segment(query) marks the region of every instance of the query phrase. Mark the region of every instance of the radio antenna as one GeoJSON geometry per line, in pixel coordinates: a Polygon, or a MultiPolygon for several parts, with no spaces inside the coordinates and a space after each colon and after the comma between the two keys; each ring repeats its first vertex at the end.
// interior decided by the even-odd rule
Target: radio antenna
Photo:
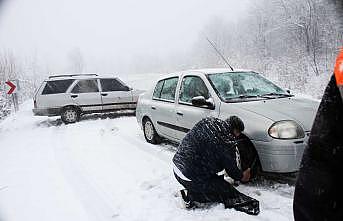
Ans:
{"type": "Polygon", "coordinates": [[[233,72],[234,70],[232,66],[231,66],[227,60],[223,55],[217,48],[213,42],[207,37],[206,38],[206,39],[213,48],[225,63],[233,72]]]}

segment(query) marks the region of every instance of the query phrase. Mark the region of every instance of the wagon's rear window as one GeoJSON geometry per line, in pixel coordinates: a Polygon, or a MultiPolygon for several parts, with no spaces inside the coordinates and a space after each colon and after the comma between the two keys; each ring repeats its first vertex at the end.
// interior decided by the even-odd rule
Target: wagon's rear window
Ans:
{"type": "Polygon", "coordinates": [[[69,79],[68,80],[64,80],[48,81],[45,86],[42,93],[43,95],[50,94],[54,94],[65,93],[66,91],[73,82],[75,80],[69,79]]]}

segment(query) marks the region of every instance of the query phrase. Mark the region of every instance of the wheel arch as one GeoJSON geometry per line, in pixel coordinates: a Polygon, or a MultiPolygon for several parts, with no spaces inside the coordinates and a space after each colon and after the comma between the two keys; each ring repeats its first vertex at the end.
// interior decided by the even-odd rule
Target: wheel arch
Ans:
{"type": "Polygon", "coordinates": [[[142,124],[147,120],[149,120],[153,123],[150,117],[146,115],[145,114],[142,118],[142,124]]]}
{"type": "Polygon", "coordinates": [[[70,105],[66,105],[61,108],[61,113],[67,108],[73,108],[77,110],[80,115],[82,113],[82,109],[77,105],[71,104],[70,105]]]}

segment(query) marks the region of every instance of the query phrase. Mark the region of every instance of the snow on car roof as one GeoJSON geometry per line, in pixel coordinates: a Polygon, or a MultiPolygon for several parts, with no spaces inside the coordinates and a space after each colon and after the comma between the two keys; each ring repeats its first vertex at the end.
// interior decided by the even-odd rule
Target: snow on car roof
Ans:
{"type": "Polygon", "coordinates": [[[117,76],[113,74],[105,74],[87,73],[73,73],[69,74],[60,74],[52,75],[48,77],[47,81],[56,80],[73,79],[83,79],[88,78],[86,79],[104,78],[117,78],[117,76]]]}
{"type": "Polygon", "coordinates": [[[206,68],[204,69],[193,69],[182,71],[171,73],[163,75],[158,78],[158,81],[161,80],[174,77],[179,77],[184,74],[198,72],[204,74],[212,74],[221,73],[225,73],[232,72],[230,73],[243,72],[252,72],[252,70],[246,69],[234,69],[234,71],[228,68],[206,68]]]}
{"type": "Polygon", "coordinates": [[[206,74],[224,73],[230,72],[234,73],[235,72],[250,72],[253,70],[243,69],[235,69],[232,71],[231,69],[227,68],[207,68],[203,69],[198,69],[190,70],[188,71],[196,72],[200,72],[206,74]]]}

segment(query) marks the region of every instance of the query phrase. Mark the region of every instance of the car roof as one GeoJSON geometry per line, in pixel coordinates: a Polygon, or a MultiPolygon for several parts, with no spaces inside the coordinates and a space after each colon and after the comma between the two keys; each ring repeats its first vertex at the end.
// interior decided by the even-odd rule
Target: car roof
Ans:
{"type": "Polygon", "coordinates": [[[236,69],[232,70],[228,68],[207,68],[203,69],[197,69],[189,70],[187,71],[198,72],[205,74],[209,74],[222,73],[227,73],[232,72],[230,73],[241,72],[252,72],[252,70],[244,69],[236,69]]]}
{"type": "Polygon", "coordinates": [[[58,80],[79,79],[91,79],[108,78],[118,78],[116,75],[112,74],[105,74],[87,73],[73,73],[71,74],[62,74],[52,75],[48,77],[47,81],[58,80]]]}
{"type": "Polygon", "coordinates": [[[168,74],[166,74],[158,78],[158,80],[161,80],[174,77],[179,77],[184,74],[197,72],[201,74],[209,74],[226,73],[230,73],[253,72],[252,70],[244,69],[235,69],[232,71],[231,69],[225,68],[207,68],[203,69],[191,69],[183,71],[176,72],[168,74]]]}

